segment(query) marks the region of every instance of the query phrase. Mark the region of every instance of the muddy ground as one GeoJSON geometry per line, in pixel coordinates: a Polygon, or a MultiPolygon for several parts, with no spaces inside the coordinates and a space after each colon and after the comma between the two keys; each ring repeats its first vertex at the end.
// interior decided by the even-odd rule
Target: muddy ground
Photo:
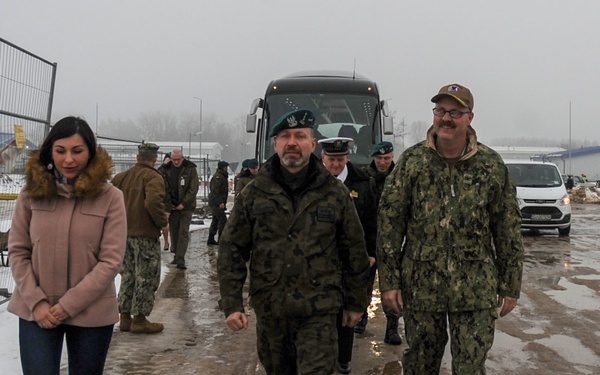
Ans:
{"type": "MultiPolygon", "coordinates": [[[[506,317],[498,321],[494,346],[487,361],[488,375],[509,374],[537,375],[556,374],[600,374],[600,205],[586,204],[574,204],[573,209],[573,223],[570,237],[559,237],[556,231],[524,232],[526,257],[522,294],[518,307],[506,317]]],[[[170,372],[180,374],[265,374],[256,357],[254,320],[250,311],[251,328],[242,332],[231,333],[224,324],[224,317],[217,309],[218,291],[216,272],[216,247],[205,246],[206,230],[193,232],[186,272],[170,268],[158,293],[158,299],[151,320],[165,322],[166,329],[162,334],[143,336],[115,331],[106,369],[106,374],[164,374],[170,372]]],[[[371,306],[371,317],[365,334],[356,335],[351,374],[402,374],[399,360],[407,345],[391,346],[383,343],[385,323],[379,300],[376,295],[371,306]]],[[[450,358],[447,347],[441,374],[450,374],[450,358]]],[[[171,253],[163,253],[163,259],[167,264],[171,259],[171,253]]]]}

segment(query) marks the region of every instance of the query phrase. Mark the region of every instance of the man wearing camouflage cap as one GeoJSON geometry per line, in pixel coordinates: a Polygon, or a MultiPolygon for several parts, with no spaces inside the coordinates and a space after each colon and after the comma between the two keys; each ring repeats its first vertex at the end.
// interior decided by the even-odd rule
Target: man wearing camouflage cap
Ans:
{"type": "Polygon", "coordinates": [[[406,339],[409,346],[402,359],[404,375],[439,374],[442,357],[450,331],[453,374],[485,374],[485,361],[494,339],[495,320],[510,313],[516,305],[520,292],[524,253],[521,235],[521,218],[516,196],[516,189],[500,156],[494,151],[478,142],[472,125],[474,101],[470,90],[460,84],[451,84],[441,88],[431,100],[435,105],[433,126],[428,130],[426,140],[405,150],[391,174],[386,179],[379,207],[377,249],[379,278],[382,301],[400,311],[403,307],[406,339]]]}
{"type": "Polygon", "coordinates": [[[365,291],[369,262],[361,225],[347,188],[328,172],[313,153],[316,146],[313,131],[316,116],[310,110],[301,109],[285,114],[275,123],[271,133],[276,153],[263,164],[258,174],[241,192],[235,203],[219,244],[218,270],[221,298],[219,304],[226,317],[226,323],[230,329],[237,331],[248,327],[248,318],[244,311],[243,290],[249,260],[250,304],[255,312],[258,356],[267,374],[331,374],[334,370],[337,348],[336,315],[343,308],[343,324],[352,328],[360,318],[368,303],[365,291]]]}
{"type": "Polygon", "coordinates": [[[120,330],[135,333],[160,333],[164,328],[163,324],[149,322],[146,318],[152,311],[155,300],[155,294],[160,282],[161,252],[160,241],[161,229],[167,226],[167,215],[165,211],[164,200],[165,191],[163,179],[160,174],[154,167],[157,160],[158,145],[151,143],[144,143],[138,146],[137,162],[133,167],[116,175],[112,181],[113,185],[123,191],[124,199],[127,212],[127,244],[121,272],[121,285],[119,291],[120,330]]]}

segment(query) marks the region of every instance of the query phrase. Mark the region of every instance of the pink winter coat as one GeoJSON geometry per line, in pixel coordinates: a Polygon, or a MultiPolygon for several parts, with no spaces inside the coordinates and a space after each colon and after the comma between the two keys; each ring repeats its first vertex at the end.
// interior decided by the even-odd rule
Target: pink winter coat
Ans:
{"type": "Polygon", "coordinates": [[[16,287],[7,309],[24,320],[34,321],[32,310],[39,302],[46,300],[51,305],[58,303],[71,316],[63,323],[83,327],[99,327],[116,323],[119,319],[114,279],[120,269],[125,249],[127,227],[125,207],[122,192],[107,182],[110,176],[111,164],[109,156],[100,147],[95,158],[82,173],[74,185],[61,184],[38,163],[39,153],[33,152],[27,166],[27,185],[17,199],[8,242],[10,263],[16,287]]]}

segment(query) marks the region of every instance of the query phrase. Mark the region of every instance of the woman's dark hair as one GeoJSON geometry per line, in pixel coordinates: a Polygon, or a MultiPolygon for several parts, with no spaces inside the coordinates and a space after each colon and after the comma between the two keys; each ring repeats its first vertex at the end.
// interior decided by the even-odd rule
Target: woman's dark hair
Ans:
{"type": "Polygon", "coordinates": [[[73,135],[78,134],[82,137],[89,150],[89,157],[88,162],[94,159],[96,154],[96,142],[95,135],[86,121],[80,118],[72,116],[68,116],[60,120],[54,125],[44,141],[40,149],[40,162],[44,167],[54,162],[52,160],[52,148],[55,141],[73,136],[73,135]]]}

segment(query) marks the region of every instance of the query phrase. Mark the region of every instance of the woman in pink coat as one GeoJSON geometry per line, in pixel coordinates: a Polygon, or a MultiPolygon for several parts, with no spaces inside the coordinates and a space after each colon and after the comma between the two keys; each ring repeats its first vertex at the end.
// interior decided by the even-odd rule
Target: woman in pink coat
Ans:
{"type": "Polygon", "coordinates": [[[10,264],[16,287],[7,309],[19,317],[19,335],[21,362],[24,374],[59,374],[63,341],[66,337],[70,374],[102,374],[115,322],[119,320],[114,280],[120,268],[124,253],[126,238],[126,213],[121,191],[108,183],[112,167],[111,159],[105,151],[97,146],[93,132],[84,120],[74,117],[66,117],[55,124],[39,150],[32,152],[26,166],[26,183],[17,200],[8,243],[10,264]]]}

